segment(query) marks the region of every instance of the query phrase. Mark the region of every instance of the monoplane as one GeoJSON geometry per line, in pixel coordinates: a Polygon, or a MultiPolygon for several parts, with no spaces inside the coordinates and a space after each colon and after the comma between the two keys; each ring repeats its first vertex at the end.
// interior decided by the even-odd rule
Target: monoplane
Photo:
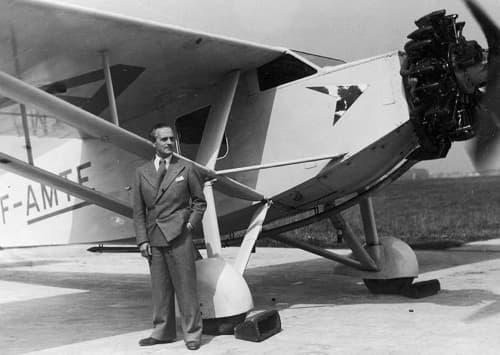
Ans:
{"type": "Polygon", "coordinates": [[[177,133],[177,157],[194,162],[206,175],[205,194],[209,205],[203,223],[203,237],[208,257],[197,262],[203,316],[209,320],[240,321],[253,306],[251,294],[242,275],[258,236],[268,236],[360,270],[371,292],[389,292],[409,284],[418,276],[418,262],[410,246],[394,237],[378,237],[370,196],[406,172],[419,161],[444,158],[453,142],[475,138],[473,156],[478,167],[486,167],[496,142],[500,104],[500,31],[475,2],[466,2],[485,33],[489,48],[485,51],[477,42],[463,37],[464,22],[440,9],[419,19],[403,50],[349,63],[278,47],[274,47],[44,0],[7,0],[0,2],[0,167],[7,172],[0,175],[0,247],[116,242],[133,239],[131,189],[135,167],[153,156],[153,145],[147,138],[150,127],[159,122],[171,125],[177,133]],[[352,256],[341,255],[286,237],[282,233],[329,217],[337,228],[343,229],[347,245],[352,249],[352,256]],[[241,249],[233,266],[221,256],[221,236],[242,235],[241,249]],[[365,244],[351,231],[339,212],[360,205],[365,244]]]}

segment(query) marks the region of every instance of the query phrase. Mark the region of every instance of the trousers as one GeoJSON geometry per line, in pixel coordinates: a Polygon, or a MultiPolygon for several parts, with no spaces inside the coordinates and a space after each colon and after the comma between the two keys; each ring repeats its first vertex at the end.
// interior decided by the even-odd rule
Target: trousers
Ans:
{"type": "MultiPolygon", "coordinates": [[[[165,246],[152,246],[152,256],[150,260],[150,268],[152,288],[153,318],[153,330],[152,337],[159,340],[174,340],[176,336],[175,297],[177,300],[182,321],[182,327],[185,341],[200,341],[202,332],[202,321],[197,289],[195,258],[191,233],[186,228],[183,233],[165,246]]],[[[161,232],[158,227],[153,233],[161,232]]]]}

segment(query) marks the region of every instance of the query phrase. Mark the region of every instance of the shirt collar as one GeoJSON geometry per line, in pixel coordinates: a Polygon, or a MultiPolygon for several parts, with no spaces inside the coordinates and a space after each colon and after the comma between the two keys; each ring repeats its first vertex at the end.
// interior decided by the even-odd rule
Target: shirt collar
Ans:
{"type": "MultiPolygon", "coordinates": [[[[154,164],[157,171],[159,168],[160,160],[162,160],[162,158],[157,155],[155,155],[154,164]]],[[[165,158],[165,166],[167,169],[169,165],[172,157],[172,155],[168,156],[170,157],[165,158]]]]}

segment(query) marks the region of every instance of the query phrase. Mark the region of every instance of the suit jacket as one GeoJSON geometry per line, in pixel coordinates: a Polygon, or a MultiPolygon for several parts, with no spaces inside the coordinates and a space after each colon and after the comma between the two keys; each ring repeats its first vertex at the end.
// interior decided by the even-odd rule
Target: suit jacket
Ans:
{"type": "Polygon", "coordinates": [[[190,163],[172,156],[168,169],[158,189],[157,184],[158,176],[153,161],[148,162],[136,170],[134,186],[133,216],[137,245],[147,242],[156,225],[160,228],[167,241],[171,241],[180,235],[188,222],[196,229],[201,228],[201,220],[206,207],[206,203],[203,191],[203,179],[199,169],[190,163]]]}

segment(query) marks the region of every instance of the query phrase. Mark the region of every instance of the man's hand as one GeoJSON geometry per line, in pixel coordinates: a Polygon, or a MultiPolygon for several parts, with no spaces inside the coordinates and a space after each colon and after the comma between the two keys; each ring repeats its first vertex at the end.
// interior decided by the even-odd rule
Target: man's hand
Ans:
{"type": "Polygon", "coordinates": [[[152,255],[150,243],[146,242],[144,243],[142,243],[139,247],[141,255],[146,258],[150,258],[152,255]]]}

